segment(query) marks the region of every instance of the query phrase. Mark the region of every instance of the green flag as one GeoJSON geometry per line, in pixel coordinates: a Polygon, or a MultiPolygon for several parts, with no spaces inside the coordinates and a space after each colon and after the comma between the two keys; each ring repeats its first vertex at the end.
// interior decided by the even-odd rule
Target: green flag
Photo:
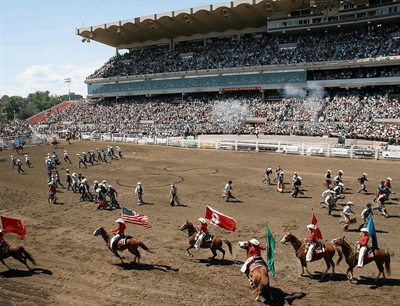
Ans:
{"type": "Polygon", "coordinates": [[[272,276],[275,276],[274,257],[275,242],[272,234],[268,227],[269,226],[266,226],[267,240],[267,250],[266,254],[267,258],[267,265],[269,272],[272,276]]]}

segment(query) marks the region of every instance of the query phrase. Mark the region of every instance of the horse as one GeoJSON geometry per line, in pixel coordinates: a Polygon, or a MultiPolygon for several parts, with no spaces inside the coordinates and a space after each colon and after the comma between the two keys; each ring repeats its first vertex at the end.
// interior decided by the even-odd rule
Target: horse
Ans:
{"type": "Polygon", "coordinates": [[[22,154],[24,149],[23,145],[21,144],[17,144],[19,145],[14,145],[13,150],[13,151],[15,150],[18,154],[22,154]]]}
{"type": "MultiPolygon", "coordinates": [[[[271,295],[269,279],[267,266],[264,261],[261,257],[258,257],[254,259],[254,261],[248,268],[250,271],[251,280],[254,290],[251,292],[256,296],[255,300],[258,301],[261,294],[265,291],[268,295],[270,300],[272,300],[272,295],[271,295]]],[[[250,245],[249,241],[241,241],[237,244],[240,248],[246,250],[247,258],[252,257],[249,253],[250,245]]]]}
{"type": "MultiPolygon", "coordinates": [[[[216,236],[212,236],[212,240],[210,241],[205,241],[203,240],[200,246],[202,248],[209,248],[213,254],[213,256],[209,259],[214,259],[217,255],[216,251],[218,250],[223,253],[222,257],[222,261],[224,259],[225,255],[225,251],[222,247],[223,241],[228,246],[230,254],[232,255],[232,245],[228,239],[216,236]]],[[[195,237],[197,233],[197,231],[193,225],[192,223],[187,220],[180,228],[181,231],[187,230],[189,239],[188,241],[189,243],[189,247],[187,247],[186,251],[188,256],[193,257],[193,255],[188,251],[194,247],[196,241],[195,237]]]]}
{"type": "MultiPolygon", "coordinates": [[[[325,243],[324,250],[319,251],[314,250],[311,262],[319,260],[323,258],[325,261],[327,267],[326,271],[321,275],[322,279],[327,273],[331,266],[332,268],[332,274],[336,273],[335,272],[335,264],[332,259],[337,251],[339,257],[336,263],[337,266],[341,261],[343,257],[343,253],[335,244],[325,243]]],[[[299,276],[304,276],[304,269],[310,277],[313,277],[312,273],[308,270],[307,265],[306,256],[307,250],[306,252],[305,242],[302,242],[295,236],[290,232],[281,239],[281,243],[285,244],[286,242],[290,242],[294,248],[296,257],[300,260],[302,268],[302,272],[299,276]]]]}
{"type": "Polygon", "coordinates": [[[57,148],[57,147],[59,143],[57,139],[53,138],[53,139],[51,143],[52,146],[56,148],[57,148]]]}
{"type": "Polygon", "coordinates": [[[17,260],[24,264],[28,269],[28,270],[32,270],[28,264],[29,260],[33,265],[37,265],[33,257],[27,252],[23,246],[16,245],[3,242],[1,246],[0,253],[0,262],[4,265],[10,270],[11,269],[3,260],[9,257],[12,257],[17,260]]]}
{"type": "Polygon", "coordinates": [[[108,247],[114,254],[117,257],[121,260],[121,263],[123,263],[123,257],[121,257],[118,253],[118,251],[122,251],[127,250],[134,255],[135,255],[133,262],[134,263],[136,263],[136,259],[138,264],[140,263],[140,259],[141,257],[140,253],[138,249],[140,247],[146,251],[150,253],[155,254],[155,251],[147,247],[141,240],[127,236],[126,239],[125,244],[117,246],[119,247],[115,250],[111,248],[110,242],[112,237],[112,235],[107,232],[104,227],[99,227],[101,228],[96,229],[93,234],[95,236],[102,236],[108,247]]]}
{"type": "MultiPolygon", "coordinates": [[[[382,273],[385,280],[385,270],[390,277],[390,255],[388,251],[383,249],[374,249],[372,257],[367,251],[364,257],[364,265],[374,261],[379,271],[376,281],[377,281],[382,273]]],[[[350,282],[354,279],[353,272],[353,268],[357,265],[358,257],[358,253],[356,249],[351,247],[345,240],[345,236],[343,236],[332,240],[332,243],[341,247],[346,261],[348,265],[348,268],[346,272],[347,277],[350,282]]]]}

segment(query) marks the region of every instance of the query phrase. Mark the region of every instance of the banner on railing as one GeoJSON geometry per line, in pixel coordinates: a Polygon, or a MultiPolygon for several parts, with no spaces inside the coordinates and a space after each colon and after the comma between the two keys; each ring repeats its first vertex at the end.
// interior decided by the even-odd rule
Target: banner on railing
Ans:
{"type": "Polygon", "coordinates": [[[382,154],[383,157],[386,158],[400,158],[400,151],[383,151],[382,154]]]}

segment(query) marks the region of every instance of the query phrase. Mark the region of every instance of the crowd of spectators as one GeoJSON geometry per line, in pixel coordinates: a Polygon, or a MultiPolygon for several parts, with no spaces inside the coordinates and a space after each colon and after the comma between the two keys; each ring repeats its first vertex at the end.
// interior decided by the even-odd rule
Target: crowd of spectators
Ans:
{"type": "Polygon", "coordinates": [[[282,65],[323,62],[343,60],[352,60],[400,55],[400,39],[390,34],[398,33],[400,29],[399,24],[375,26],[370,25],[362,29],[350,30],[350,31],[310,33],[284,36],[275,36],[265,33],[244,35],[239,38],[236,36],[220,38],[211,38],[204,41],[181,42],[172,46],[155,46],[151,48],[130,52],[112,57],[103,66],[87,78],[92,79],[161,73],[169,73],[187,71],[271,65],[282,65]]]}
{"type": "Polygon", "coordinates": [[[22,135],[29,135],[31,134],[31,130],[28,123],[24,120],[9,120],[11,121],[1,122],[0,125],[0,138],[10,137],[14,137],[22,135]]]}
{"type": "Polygon", "coordinates": [[[217,94],[198,94],[186,97],[184,101],[172,98],[168,100],[164,97],[131,97],[121,98],[117,101],[108,99],[97,101],[80,102],[71,107],[53,112],[47,116],[45,120],[36,124],[34,128],[41,128],[43,133],[54,134],[66,129],[74,133],[98,131],[105,133],[121,133],[128,135],[154,137],[181,136],[196,136],[200,134],[233,134],[254,133],[255,129],[264,134],[320,136],[325,135],[335,137],[340,133],[350,138],[364,138],[380,140],[396,140],[400,131],[400,124],[381,124],[373,122],[374,118],[390,119],[399,117],[400,107],[398,100],[389,98],[388,91],[374,88],[375,92],[358,90],[336,90],[336,92],[326,92],[321,96],[316,96],[311,92],[304,92],[302,96],[292,96],[277,98],[261,98],[260,92],[252,92],[217,94]],[[249,124],[244,123],[247,117],[265,118],[265,123],[249,124]]]}

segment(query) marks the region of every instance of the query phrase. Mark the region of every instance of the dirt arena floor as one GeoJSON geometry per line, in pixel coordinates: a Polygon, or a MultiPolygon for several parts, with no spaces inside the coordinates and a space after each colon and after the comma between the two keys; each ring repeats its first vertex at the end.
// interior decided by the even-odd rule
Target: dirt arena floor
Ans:
{"type": "Polygon", "coordinates": [[[352,245],[359,240],[358,224],[351,224],[349,232],[343,232],[339,220],[343,204],[352,200],[359,223],[361,211],[372,199],[379,182],[389,176],[393,178],[393,192],[400,193],[400,165],[397,161],[329,158],[249,152],[239,152],[122,144],[124,159],[78,169],[76,154],[99,147],[105,149],[108,143],[81,142],[77,141],[69,145],[62,143],[56,151],[62,160],[63,148],[67,149],[73,164],[63,164],[58,168],[64,183],[66,169],[76,173],[81,172],[89,181],[105,179],[119,191],[118,201],[121,205],[147,215],[152,226],[150,229],[128,224],[126,233],[138,238],[157,252],[151,255],[143,250],[141,264],[129,264],[134,256],[126,251],[122,253],[126,263],[122,264],[107,248],[103,239],[93,236],[94,230],[103,225],[108,231],[116,227],[115,220],[122,215],[120,210],[96,210],[97,204],[79,201],[79,195],[61,188],[58,195],[60,204],[48,204],[47,199],[47,184],[44,157],[54,151],[51,146],[26,147],[24,152],[30,155],[33,167],[29,170],[24,164],[25,176],[10,167],[10,151],[0,152],[0,215],[22,219],[27,229],[26,239],[19,241],[16,234],[6,234],[6,241],[24,246],[38,262],[29,272],[23,264],[11,258],[5,260],[13,268],[10,272],[0,263],[0,305],[240,305],[263,304],[254,301],[248,281],[239,271],[245,259],[245,252],[237,247],[238,241],[255,238],[266,244],[265,224],[269,227],[276,241],[275,258],[276,276],[270,279],[274,299],[271,305],[399,305],[400,273],[398,231],[400,208],[395,198],[387,206],[391,218],[385,218],[378,212],[374,217],[380,248],[389,248],[391,255],[391,277],[375,285],[374,278],[379,274],[374,262],[354,271],[359,283],[349,285],[345,273],[347,266],[344,260],[337,268],[333,278],[320,279],[320,274],[326,269],[323,260],[310,263],[309,270],[316,274],[314,278],[300,277],[301,268],[291,245],[282,245],[279,240],[289,231],[303,240],[307,235],[306,225],[310,223],[312,211],[316,216],[325,241],[344,235],[352,245]],[[237,231],[231,234],[209,224],[211,234],[227,238],[233,245],[233,254],[226,253],[225,260],[220,260],[221,254],[212,263],[208,259],[212,254],[208,249],[193,250],[194,257],[190,258],[184,253],[188,243],[187,233],[179,231],[179,227],[187,220],[197,224],[199,216],[203,218],[206,204],[237,220],[237,231]],[[343,180],[347,189],[346,199],[339,201],[332,217],[328,217],[326,209],[321,209],[324,174],[328,168],[335,174],[341,168],[344,172],[343,180]],[[302,178],[305,196],[291,198],[289,184],[285,193],[277,193],[275,185],[269,186],[262,183],[265,168],[269,165],[274,169],[278,165],[282,165],[288,183],[296,170],[302,178]],[[223,187],[229,179],[233,181],[234,194],[239,201],[227,203],[221,197],[223,187]],[[177,185],[182,205],[170,207],[167,199],[171,182],[177,185]],[[146,204],[139,207],[133,189],[139,180],[145,188],[144,200],[146,204]],[[359,194],[357,178],[365,171],[368,175],[368,194],[359,194]]]}

